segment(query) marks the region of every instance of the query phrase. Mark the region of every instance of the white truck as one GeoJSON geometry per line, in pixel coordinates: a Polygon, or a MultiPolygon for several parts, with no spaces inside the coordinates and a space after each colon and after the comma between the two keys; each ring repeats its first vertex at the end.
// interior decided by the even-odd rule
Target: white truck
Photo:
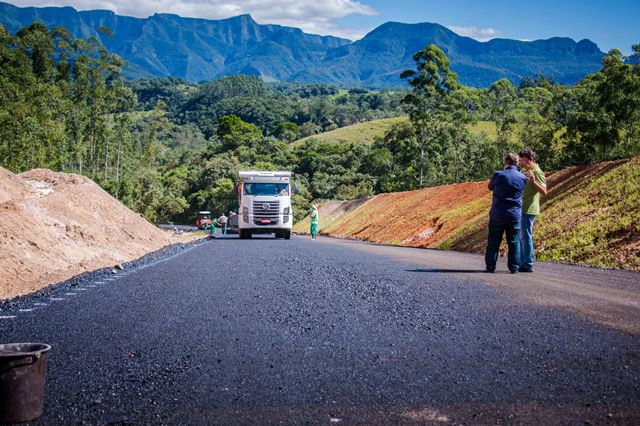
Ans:
{"type": "Polygon", "coordinates": [[[238,230],[241,240],[250,238],[255,234],[261,234],[274,233],[276,238],[290,239],[293,219],[293,213],[291,201],[292,183],[292,172],[286,171],[239,171],[239,178],[237,186],[237,191],[239,199],[238,220],[238,230]]]}

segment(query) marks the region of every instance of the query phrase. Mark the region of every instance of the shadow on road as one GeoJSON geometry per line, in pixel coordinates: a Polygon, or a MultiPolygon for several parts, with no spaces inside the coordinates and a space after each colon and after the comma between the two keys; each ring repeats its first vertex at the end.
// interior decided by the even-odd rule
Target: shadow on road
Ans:
{"type": "MultiPolygon", "coordinates": [[[[225,235],[217,235],[213,238],[209,237],[206,238],[210,241],[212,240],[216,241],[225,240],[230,240],[237,241],[241,240],[237,234],[227,234],[225,235]]],[[[255,235],[251,238],[243,241],[277,241],[279,240],[284,241],[283,238],[276,239],[271,235],[255,235]]]]}
{"type": "MultiPolygon", "coordinates": [[[[441,269],[435,268],[437,269],[415,269],[407,270],[407,272],[433,273],[484,273],[485,271],[481,269],[441,269]]],[[[496,274],[503,274],[509,273],[508,271],[495,271],[496,274]]]]}

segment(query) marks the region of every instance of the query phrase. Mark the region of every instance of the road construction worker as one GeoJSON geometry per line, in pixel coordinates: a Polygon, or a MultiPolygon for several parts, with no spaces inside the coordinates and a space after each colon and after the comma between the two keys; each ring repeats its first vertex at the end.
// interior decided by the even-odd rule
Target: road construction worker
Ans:
{"type": "Polygon", "coordinates": [[[223,235],[226,234],[226,233],[228,221],[227,215],[226,217],[224,213],[222,213],[220,217],[217,220],[221,227],[221,231],[223,235]]]}
{"type": "Polygon", "coordinates": [[[310,216],[310,232],[311,238],[312,240],[316,240],[317,236],[318,226],[318,210],[317,205],[313,204],[311,205],[312,209],[310,216]]]}
{"type": "Polygon", "coordinates": [[[214,218],[209,226],[210,238],[214,238],[215,237],[216,229],[219,225],[219,224],[218,220],[215,219],[214,218]]]}

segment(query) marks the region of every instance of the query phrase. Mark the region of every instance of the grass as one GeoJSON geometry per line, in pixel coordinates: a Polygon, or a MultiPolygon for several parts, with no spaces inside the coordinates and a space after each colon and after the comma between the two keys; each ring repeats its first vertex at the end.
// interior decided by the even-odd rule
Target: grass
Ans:
{"type": "Polygon", "coordinates": [[[383,119],[374,120],[343,127],[330,131],[306,137],[294,142],[296,144],[301,144],[308,140],[313,139],[324,142],[341,143],[348,143],[353,142],[371,144],[377,138],[384,136],[394,125],[408,121],[408,117],[395,117],[383,119]]]}
{"type": "Polygon", "coordinates": [[[615,267],[640,266],[640,159],[636,158],[629,161],[619,162],[616,167],[599,174],[596,169],[592,175],[584,176],[584,181],[568,190],[558,202],[550,202],[544,205],[538,221],[535,237],[540,242],[538,253],[540,259],[589,264],[596,266],[615,267]]]}
{"type": "MultiPolygon", "coordinates": [[[[369,121],[339,128],[334,130],[310,136],[297,140],[294,144],[299,145],[310,139],[338,144],[341,143],[357,143],[372,144],[376,139],[382,138],[395,124],[408,123],[408,117],[404,116],[369,121]]],[[[483,132],[492,138],[496,138],[496,127],[494,122],[480,121],[470,126],[470,130],[474,133],[478,134],[483,132]]]]}

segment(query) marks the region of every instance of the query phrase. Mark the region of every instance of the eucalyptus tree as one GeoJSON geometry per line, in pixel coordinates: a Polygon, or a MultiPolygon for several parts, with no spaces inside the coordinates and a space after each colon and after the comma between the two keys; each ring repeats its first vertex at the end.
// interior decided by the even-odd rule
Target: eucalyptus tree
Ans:
{"type": "Polygon", "coordinates": [[[415,53],[413,57],[417,70],[406,70],[401,74],[401,78],[406,79],[413,90],[402,101],[413,125],[419,146],[419,154],[418,169],[419,173],[418,184],[422,188],[425,184],[425,173],[428,165],[425,157],[428,157],[430,166],[436,163],[441,154],[443,129],[450,120],[447,107],[449,94],[458,88],[457,74],[450,70],[450,62],[442,50],[432,43],[423,49],[415,53]]]}
{"type": "Polygon", "coordinates": [[[457,74],[450,69],[450,61],[441,49],[431,43],[412,57],[416,63],[416,70],[407,70],[401,74],[401,78],[406,79],[411,87],[412,91],[403,98],[403,103],[413,126],[415,137],[419,147],[419,156],[416,167],[418,174],[418,187],[436,184],[456,182],[464,178],[460,171],[468,159],[468,144],[471,140],[467,126],[476,119],[475,111],[479,102],[479,94],[477,90],[465,87],[457,81],[457,74]]]}

